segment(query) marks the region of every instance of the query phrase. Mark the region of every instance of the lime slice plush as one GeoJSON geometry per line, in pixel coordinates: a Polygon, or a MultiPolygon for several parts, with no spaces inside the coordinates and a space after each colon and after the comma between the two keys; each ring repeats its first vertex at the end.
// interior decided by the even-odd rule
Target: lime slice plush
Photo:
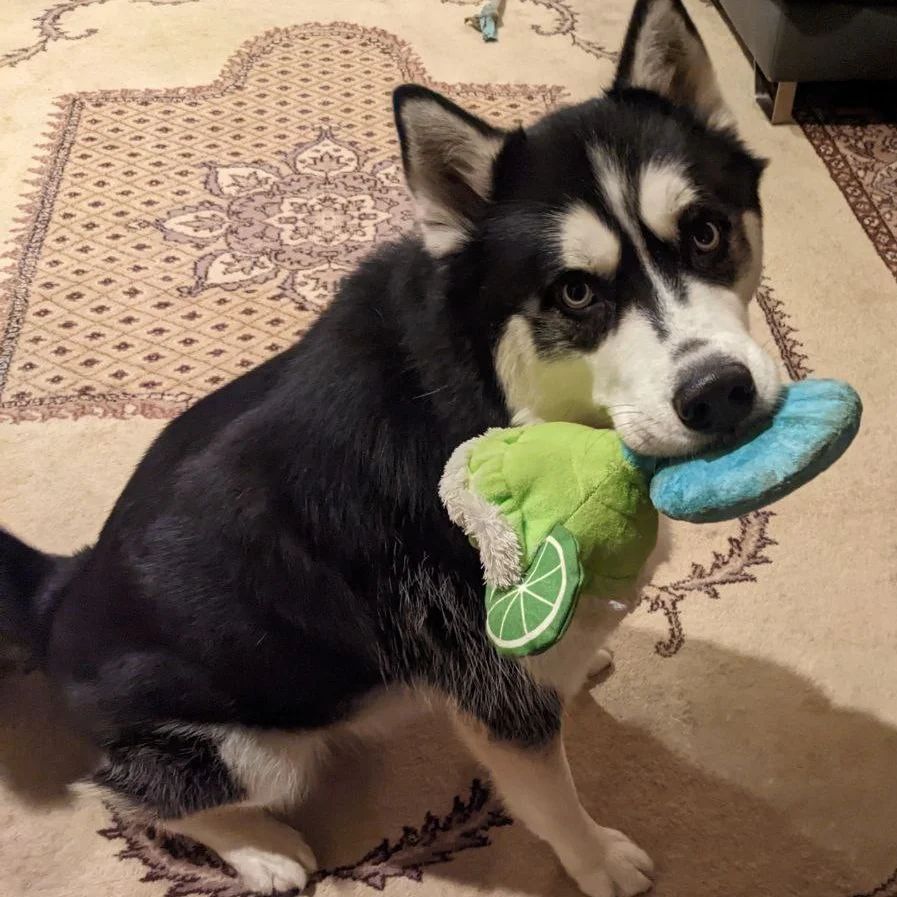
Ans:
{"type": "Polygon", "coordinates": [[[561,525],[554,527],[537,549],[530,567],[519,584],[503,589],[488,587],[486,594],[487,632],[490,639],[501,653],[520,656],[540,653],[555,643],[565,632],[574,612],[583,576],[576,538],[561,525]]]}

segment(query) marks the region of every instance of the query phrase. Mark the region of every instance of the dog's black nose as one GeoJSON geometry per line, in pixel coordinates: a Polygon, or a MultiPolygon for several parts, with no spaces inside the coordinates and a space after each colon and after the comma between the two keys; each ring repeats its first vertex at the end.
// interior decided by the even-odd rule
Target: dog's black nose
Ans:
{"type": "Polygon", "coordinates": [[[723,433],[732,431],[748,416],[754,404],[756,389],[750,372],[742,363],[716,360],[704,362],[701,366],[691,370],[675,392],[673,403],[676,413],[685,426],[695,431],[709,433],[723,433]]]}

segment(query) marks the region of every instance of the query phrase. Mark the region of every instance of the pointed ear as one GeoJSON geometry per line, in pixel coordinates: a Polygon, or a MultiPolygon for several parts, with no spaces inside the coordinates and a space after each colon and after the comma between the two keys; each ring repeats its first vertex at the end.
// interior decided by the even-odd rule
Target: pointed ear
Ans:
{"type": "Polygon", "coordinates": [[[633,87],[653,91],[677,105],[689,108],[701,119],[716,127],[732,127],[733,119],[721,96],[716,78],[705,46],[680,0],[638,0],[628,28],[613,88],[633,87]]]}
{"type": "Polygon", "coordinates": [[[439,94],[418,85],[402,85],[393,95],[395,117],[406,177],[427,247],[434,256],[443,256],[460,247],[474,224],[482,214],[491,195],[494,163],[507,135],[468,113],[439,94]]]}

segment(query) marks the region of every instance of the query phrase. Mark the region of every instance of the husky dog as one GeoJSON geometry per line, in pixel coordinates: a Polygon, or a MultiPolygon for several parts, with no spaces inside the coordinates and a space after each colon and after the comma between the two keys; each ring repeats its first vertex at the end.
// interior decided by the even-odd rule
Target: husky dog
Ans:
{"type": "Polygon", "coordinates": [[[583,683],[620,611],[584,611],[559,646],[527,663],[495,653],[485,634],[482,574],[475,551],[441,508],[436,485],[455,446],[493,426],[557,419],[616,428],[632,449],[677,456],[708,449],[771,414],[777,397],[778,367],[747,332],[747,309],[761,271],[761,219],[758,184],[763,166],[737,138],[702,42],[679,0],[638,0],[612,88],[601,97],[553,112],[526,129],[501,131],[422,86],[400,86],[393,101],[402,157],[418,220],[417,232],[378,250],[344,282],[332,304],[297,345],[200,401],[163,431],[137,468],[94,545],[70,558],[47,555],[0,534],[0,629],[26,643],[104,756],[91,781],[117,802],[153,813],[160,823],[217,851],[256,892],[303,888],[315,861],[302,836],[275,815],[301,799],[332,737],[374,725],[387,697],[420,691],[452,717],[462,740],[485,766],[514,816],[548,844],[583,892],[594,897],[633,895],[650,887],[651,860],[623,834],[592,821],[577,796],[561,740],[563,704],[583,683]]]}

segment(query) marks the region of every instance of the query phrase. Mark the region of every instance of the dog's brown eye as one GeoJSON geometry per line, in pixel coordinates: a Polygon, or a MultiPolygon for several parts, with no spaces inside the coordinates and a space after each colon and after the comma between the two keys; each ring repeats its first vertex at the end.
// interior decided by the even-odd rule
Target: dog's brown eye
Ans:
{"type": "Polygon", "coordinates": [[[719,247],[721,239],[720,229],[717,225],[708,220],[702,220],[695,223],[691,230],[691,237],[693,244],[698,251],[702,253],[709,253],[715,251],[719,247]]]}
{"type": "Polygon", "coordinates": [[[560,291],[560,297],[563,303],[569,308],[575,310],[580,310],[585,308],[591,304],[595,295],[592,289],[586,281],[581,279],[569,280],[562,284],[560,291]]]}

